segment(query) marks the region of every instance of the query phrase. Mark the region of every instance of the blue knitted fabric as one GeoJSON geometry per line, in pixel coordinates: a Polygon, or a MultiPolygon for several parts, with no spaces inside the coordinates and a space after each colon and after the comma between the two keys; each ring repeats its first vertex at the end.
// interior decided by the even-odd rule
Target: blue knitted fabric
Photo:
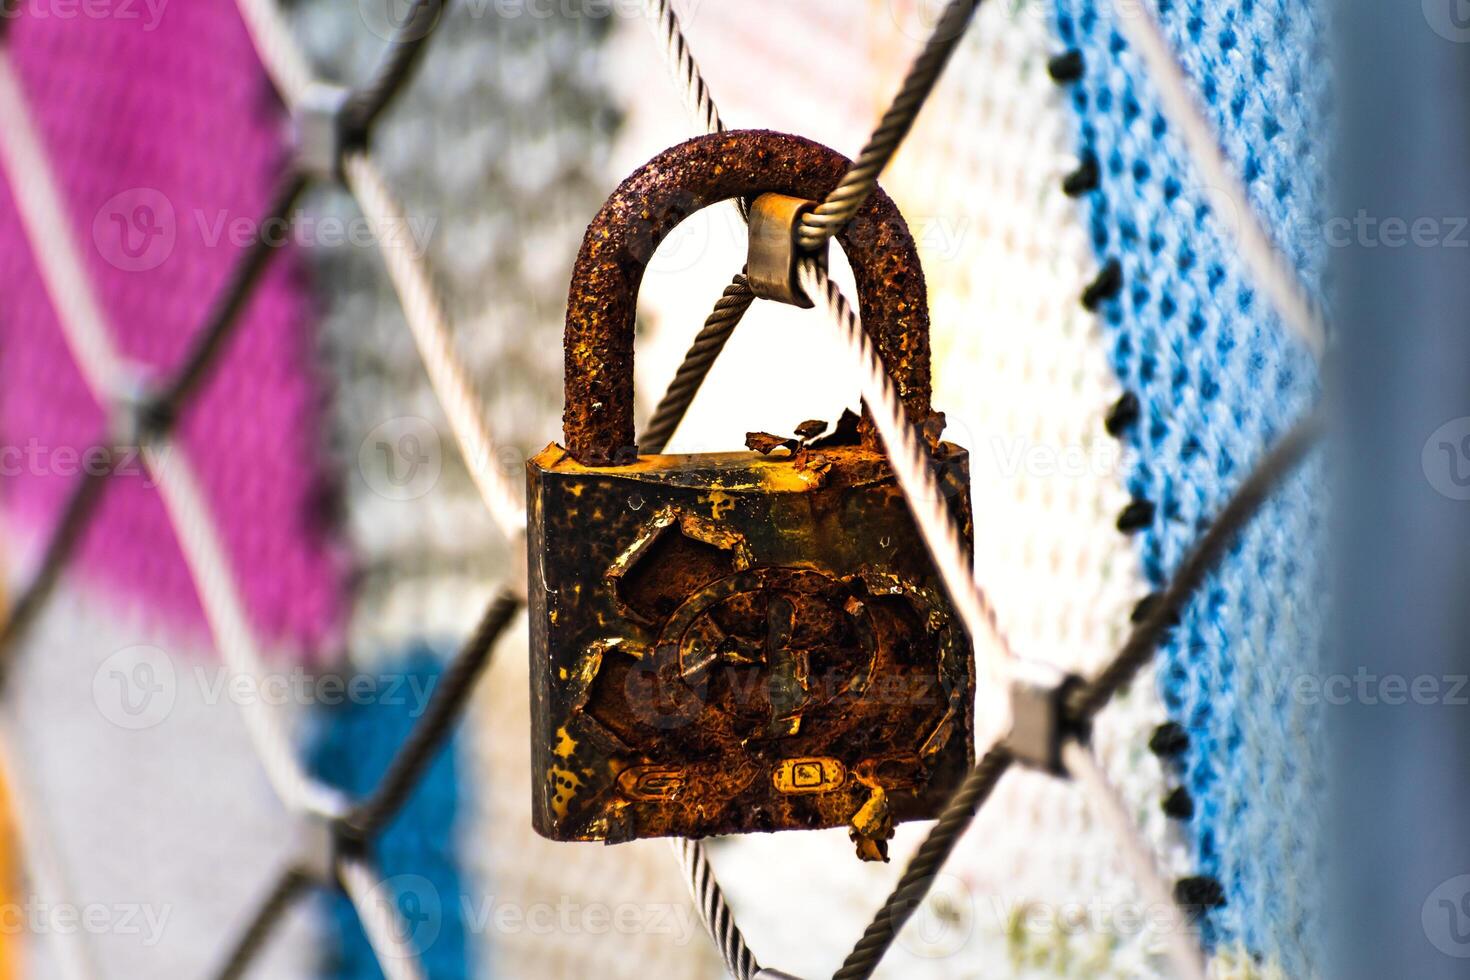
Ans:
{"type": "MultiPolygon", "coordinates": [[[[1138,396],[1142,417],[1123,437],[1131,451],[1128,491],[1154,505],[1152,520],[1138,535],[1145,578],[1159,589],[1265,450],[1316,400],[1319,382],[1313,360],[1254,292],[1211,193],[1166,123],[1146,73],[1119,33],[1115,19],[1131,9],[1108,0],[1059,0],[1057,25],[1064,46],[1082,52],[1086,73],[1072,87],[1081,154],[1098,162],[1099,187],[1085,196],[1085,217],[1100,264],[1119,263],[1123,288],[1100,307],[1110,358],[1123,387],[1138,396]]],[[[1293,681],[1316,670],[1321,627],[1320,464],[1313,463],[1276,495],[1192,603],[1160,655],[1160,686],[1166,710],[1192,737],[1177,774],[1196,804],[1186,828],[1198,874],[1219,880],[1226,901],[1204,920],[1206,944],[1306,978],[1316,971],[1316,816],[1323,768],[1317,745],[1320,708],[1295,692],[1293,681]]],[[[1158,15],[1256,209],[1312,290],[1320,289],[1326,249],[1322,229],[1321,140],[1328,82],[1321,15],[1314,0],[1144,0],[1158,15]]]]}
{"type": "MultiPolygon", "coordinates": [[[[401,812],[380,837],[373,853],[387,893],[395,895],[412,943],[419,951],[426,976],[450,980],[469,977],[469,948],[461,909],[466,892],[455,857],[455,828],[461,793],[453,743],[442,750],[401,812]]],[[[343,705],[326,709],[310,756],[316,776],[358,799],[371,792],[422,712],[427,695],[433,692],[441,674],[441,661],[426,647],[410,649],[392,668],[374,675],[373,697],[349,698],[343,705]]],[[[323,974],[343,980],[378,980],[383,976],[351,902],[339,892],[326,899],[329,943],[324,955],[323,974]]]]}

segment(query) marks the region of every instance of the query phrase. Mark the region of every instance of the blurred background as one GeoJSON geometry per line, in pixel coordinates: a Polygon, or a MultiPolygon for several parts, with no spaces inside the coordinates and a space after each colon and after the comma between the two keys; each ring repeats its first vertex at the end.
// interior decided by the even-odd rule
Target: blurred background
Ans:
{"type": "MultiPolygon", "coordinates": [[[[523,562],[487,514],[421,361],[383,257],[403,249],[426,261],[498,445],[493,465],[519,485],[526,458],[560,437],[562,328],[571,267],[587,223],[628,172],[696,133],[642,0],[465,0],[448,4],[411,79],[373,129],[370,147],[407,220],[388,236],[338,180],[315,179],[274,229],[282,242],[178,428],[267,664],[264,683],[238,687],[224,668],[173,525],[127,431],[114,432],[61,328],[61,306],[38,267],[37,226],[69,233],[114,344],[146,382],[178,366],[290,171],[298,133],[246,28],[252,0],[15,0],[0,19],[7,143],[0,199],[0,559],[11,596],[22,591],[100,439],[120,460],[47,603],[5,649],[6,826],[0,918],[0,976],[210,976],[311,833],[276,800],[243,718],[262,703],[288,719],[295,750],[314,776],[354,797],[371,790],[491,598],[523,562]],[[17,149],[16,105],[30,115],[46,180],[17,149]]],[[[972,459],[977,571],[1017,652],[1084,675],[1098,670],[1265,449],[1323,396],[1321,370],[1258,296],[1233,247],[1234,215],[1178,142],[1146,72],[1117,29],[1129,6],[1105,0],[989,0],[883,182],[919,241],[932,305],[935,403],[972,459]]],[[[1325,465],[1315,457],[1278,492],[1184,612],[1152,666],[1099,718],[1093,744],[1194,921],[1149,904],[1077,788],[1034,772],[1009,773],[878,972],[879,977],[1166,977],[1169,930],[1197,931],[1216,977],[1308,977],[1325,972],[1324,703],[1299,692],[1325,676],[1325,465]]],[[[530,830],[526,626],[519,616],[501,639],[454,736],[373,853],[430,977],[715,977],[722,972],[667,843],[553,845],[530,830]]],[[[1273,238],[1319,302],[1329,276],[1327,9],[1320,0],[1174,0],[1156,10],[1212,127],[1273,238]]],[[[935,0],[685,0],[674,4],[728,126],[794,132],[856,155],[944,6],[935,0]]],[[[797,976],[827,975],[841,963],[928,827],[900,826],[889,865],[859,864],[843,829],[714,840],[709,850],[737,918],[761,961],[797,976]]],[[[758,303],[737,330],[669,448],[714,451],[858,405],[857,388],[818,313],[758,303]]],[[[654,257],[640,299],[636,392],[645,419],[745,253],[745,229],[732,205],[689,219],[654,257]]],[[[252,968],[256,976],[378,977],[380,968],[347,897],[328,888],[295,905],[252,968]]],[[[367,79],[391,34],[398,0],[281,0],[280,12],[316,77],[349,86],[367,79]]],[[[979,744],[996,738],[994,691],[980,692],[979,744]]]]}

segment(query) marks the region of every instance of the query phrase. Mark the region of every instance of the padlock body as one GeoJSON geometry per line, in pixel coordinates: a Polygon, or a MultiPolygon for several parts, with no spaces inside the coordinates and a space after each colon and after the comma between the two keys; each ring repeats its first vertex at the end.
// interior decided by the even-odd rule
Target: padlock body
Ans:
{"type": "MultiPolygon", "coordinates": [[[[558,840],[607,840],[870,825],[933,817],[973,764],[974,669],[972,648],[949,603],[886,458],[857,444],[768,456],[752,453],[646,456],[627,466],[588,468],[554,444],[529,461],[529,584],[534,824],[540,834],[558,840]]],[[[966,451],[944,443],[937,454],[943,491],[969,546],[972,539],[966,451]]]]}

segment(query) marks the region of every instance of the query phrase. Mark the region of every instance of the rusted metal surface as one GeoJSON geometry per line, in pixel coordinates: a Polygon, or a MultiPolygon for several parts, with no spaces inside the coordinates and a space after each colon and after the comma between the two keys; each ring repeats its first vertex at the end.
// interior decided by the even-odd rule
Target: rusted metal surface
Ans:
{"type": "MultiPolygon", "coordinates": [[[[974,658],[963,630],[955,620],[886,459],[858,444],[775,452],[643,457],[630,466],[586,468],[555,444],[530,461],[530,510],[534,821],[537,831],[554,839],[619,841],[662,835],[690,836],[847,826],[865,859],[881,859],[895,822],[933,817],[973,763],[974,658]]],[[[946,491],[970,537],[967,459],[963,449],[940,445],[946,491]]]]}
{"type": "MultiPolygon", "coordinates": [[[[680,222],[702,208],[733,198],[754,198],[768,191],[818,201],[836,186],[850,164],[840,153],[800,137],[752,129],[700,137],[666,151],[634,173],[613,194],[588,229],[573,272],[565,331],[566,407],[564,417],[565,447],[586,465],[605,465],[635,457],[633,406],[633,344],[637,297],[646,267],[657,247],[680,222]]],[[[913,422],[922,426],[928,420],[930,364],[927,290],[914,241],[892,200],[878,189],[838,237],[855,272],[860,312],[895,380],[913,422]]],[[[876,437],[866,431],[864,440],[877,449],[876,437]]]]}
{"type": "MultiPolygon", "coordinates": [[[[863,859],[882,860],[897,821],[933,817],[973,764],[974,656],[871,425],[848,412],[831,428],[819,419],[800,423],[794,437],[751,432],[747,452],[641,458],[633,445],[632,338],[638,286],[656,245],[687,215],[719,200],[773,193],[820,199],[847,169],[845,158],[812,142],[765,131],[699,138],[665,153],[624,182],[589,229],[574,275],[567,324],[566,447],[552,445],[527,463],[534,826],[556,840],[608,840],[847,826],[863,859]]],[[[858,284],[863,316],[940,468],[940,483],[969,547],[971,533],[966,451],[938,441],[944,419],[930,407],[928,317],[924,280],[912,239],[891,201],[879,191],[842,237],[858,284]]]]}

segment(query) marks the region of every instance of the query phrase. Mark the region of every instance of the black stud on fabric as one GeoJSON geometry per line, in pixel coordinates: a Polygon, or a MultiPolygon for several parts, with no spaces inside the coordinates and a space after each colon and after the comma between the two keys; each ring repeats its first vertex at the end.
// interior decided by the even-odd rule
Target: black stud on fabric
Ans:
{"type": "Polygon", "coordinates": [[[1071,197],[1079,197],[1094,190],[1099,186],[1100,174],[1096,160],[1090,156],[1085,156],[1079,163],[1078,167],[1063,178],[1062,186],[1064,193],[1071,197]]]}
{"type": "Polygon", "coordinates": [[[1079,50],[1070,50],[1050,58],[1048,65],[1048,71],[1052,79],[1059,84],[1065,84],[1077,81],[1083,76],[1085,69],[1085,64],[1082,54],[1079,50]]]}
{"type": "Polygon", "coordinates": [[[1110,409],[1105,420],[1106,431],[1116,439],[1138,422],[1141,412],[1141,408],[1139,400],[1133,392],[1126,392],[1110,409]]]}
{"type": "Polygon", "coordinates": [[[1121,512],[1116,523],[1118,530],[1124,533],[1131,533],[1145,529],[1152,524],[1156,511],[1155,505],[1151,501],[1139,499],[1131,502],[1121,512]]]}
{"type": "Polygon", "coordinates": [[[1173,758],[1183,754],[1189,748],[1190,738],[1187,730],[1177,723],[1170,721],[1159,726],[1150,738],[1149,749],[1156,755],[1163,758],[1173,758]]]}
{"type": "Polygon", "coordinates": [[[1192,797],[1186,788],[1181,786],[1176,788],[1165,797],[1162,802],[1162,809],[1169,817],[1180,820],[1189,820],[1194,814],[1194,805],[1192,797]]]}
{"type": "Polygon", "coordinates": [[[1151,593],[1138,602],[1130,615],[1130,621],[1136,625],[1146,620],[1161,598],[1161,593],[1151,593]]]}
{"type": "Polygon", "coordinates": [[[1223,887],[1217,879],[1207,876],[1196,876],[1179,879],[1175,884],[1174,895],[1176,903],[1185,909],[1193,911],[1195,915],[1201,914],[1204,910],[1221,907],[1227,904],[1223,887]]]}
{"type": "MultiPolygon", "coordinates": [[[[1162,593],[1151,593],[1138,602],[1130,615],[1130,621],[1135,625],[1143,623],[1152,613],[1162,597],[1162,593]]],[[[1168,617],[1167,624],[1171,628],[1180,625],[1179,613],[1175,611],[1168,617]]]]}
{"type": "Polygon", "coordinates": [[[1123,284],[1123,276],[1120,263],[1115,259],[1110,259],[1095,279],[1084,291],[1081,304],[1090,311],[1096,311],[1103,302],[1117,295],[1121,291],[1123,284]]]}

